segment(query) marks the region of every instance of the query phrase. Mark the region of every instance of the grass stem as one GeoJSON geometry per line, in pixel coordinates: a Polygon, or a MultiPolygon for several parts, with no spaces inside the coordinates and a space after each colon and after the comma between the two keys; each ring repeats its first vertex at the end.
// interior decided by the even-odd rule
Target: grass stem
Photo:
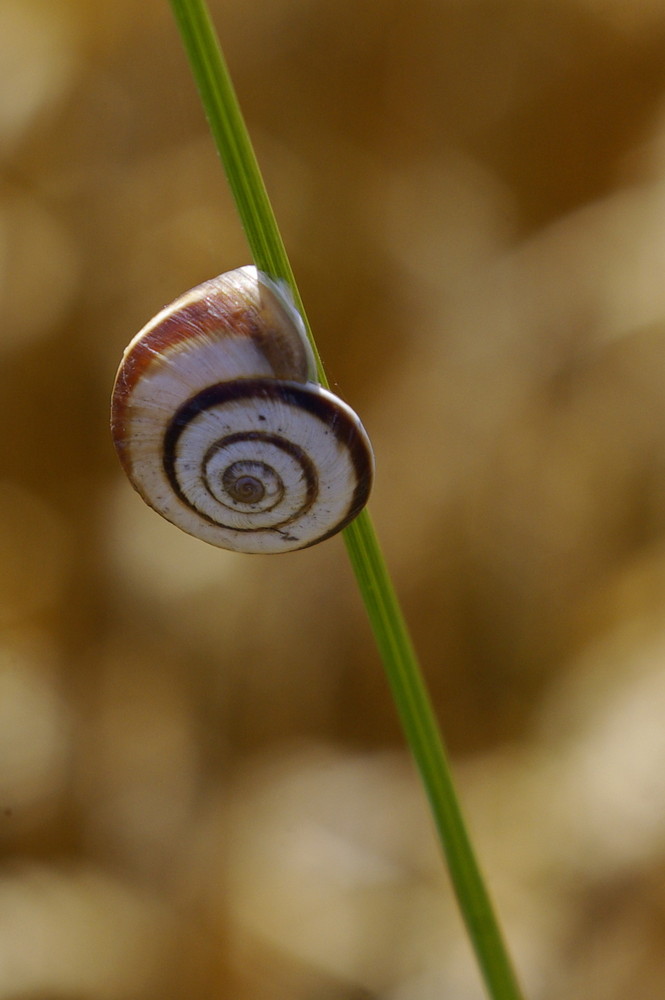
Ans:
{"type": "MultiPolygon", "coordinates": [[[[348,552],[405,734],[425,787],[457,899],[491,1000],[521,1000],[520,990],[485,883],[480,871],[463,818],[440,732],[407,628],[378,543],[369,513],[365,511],[343,532],[348,552]]],[[[288,281],[302,314],[314,349],[321,383],[328,385],[276,221],[205,0],[170,0],[217,148],[220,155],[256,266],[270,275],[288,281]]]]}

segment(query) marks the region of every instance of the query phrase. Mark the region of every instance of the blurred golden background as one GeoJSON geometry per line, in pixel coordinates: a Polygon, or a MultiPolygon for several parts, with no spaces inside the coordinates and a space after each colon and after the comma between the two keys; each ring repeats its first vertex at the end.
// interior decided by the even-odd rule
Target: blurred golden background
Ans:
{"type": "MultiPolygon", "coordinates": [[[[415,0],[372,5],[328,0],[217,0],[211,5],[330,379],[361,415],[375,443],[378,476],[371,506],[449,742],[469,818],[529,1000],[660,1000],[665,986],[665,10],[653,0],[415,0]]],[[[144,507],[120,473],[108,433],[108,400],[120,352],[149,317],[186,288],[249,259],[166,1],[0,0],[0,396],[4,427],[0,473],[0,1000],[428,1000],[484,997],[339,537],[311,550],[275,558],[226,554],[185,536],[144,507]]]]}

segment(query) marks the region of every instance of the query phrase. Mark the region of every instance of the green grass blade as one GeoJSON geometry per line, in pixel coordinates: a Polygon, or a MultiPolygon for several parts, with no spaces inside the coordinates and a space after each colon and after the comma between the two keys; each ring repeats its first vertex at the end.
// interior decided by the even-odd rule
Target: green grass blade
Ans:
{"type": "Polygon", "coordinates": [[[369,516],[365,510],[345,531],[345,541],[407,740],[420,772],[446,858],[450,876],[466,926],[490,995],[495,1000],[519,1000],[521,994],[491,901],[476,859],[461,810],[439,728],[421,673],[413,646],[369,516]]]}
{"type": "MultiPolygon", "coordinates": [[[[468,836],[439,729],[402,613],[382,556],[369,514],[365,510],[344,532],[346,545],[409,746],[417,765],[428,796],[458,902],[489,993],[493,1000],[521,1000],[521,995],[494,910],[468,836]]],[[[170,0],[209,122],[233,194],[256,266],[274,277],[285,279],[291,286],[297,306],[301,308],[317,360],[321,382],[327,383],[285,250],[220,47],[204,0],[170,0]]]]}
{"type": "Polygon", "coordinates": [[[295,302],[301,312],[315,356],[319,381],[328,388],[328,383],[276,220],[243,118],[228,69],[205,3],[201,0],[170,0],[206,114],[249,245],[253,261],[258,268],[273,277],[287,281],[292,290],[295,302]]]}

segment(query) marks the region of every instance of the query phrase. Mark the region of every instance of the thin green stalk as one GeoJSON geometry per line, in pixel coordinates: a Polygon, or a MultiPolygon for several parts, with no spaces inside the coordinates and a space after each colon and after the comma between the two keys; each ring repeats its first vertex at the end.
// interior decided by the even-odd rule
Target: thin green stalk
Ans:
{"type": "Polygon", "coordinates": [[[210,128],[228,180],[256,267],[275,278],[286,279],[292,290],[295,302],[301,312],[315,356],[319,381],[328,388],[328,382],[267,192],[245,124],[225,60],[204,0],[170,0],[190,62],[210,128]]]}
{"type": "MultiPolygon", "coordinates": [[[[489,994],[495,1000],[521,1000],[521,993],[464,822],[439,729],[398,600],[387,571],[368,512],[364,511],[344,532],[346,545],[405,733],[428,796],[456,894],[489,994]]],[[[185,45],[206,113],[242,221],[256,266],[274,277],[287,280],[301,309],[316,356],[321,383],[328,385],[285,250],[220,47],[204,0],[170,0],[185,45]]]]}

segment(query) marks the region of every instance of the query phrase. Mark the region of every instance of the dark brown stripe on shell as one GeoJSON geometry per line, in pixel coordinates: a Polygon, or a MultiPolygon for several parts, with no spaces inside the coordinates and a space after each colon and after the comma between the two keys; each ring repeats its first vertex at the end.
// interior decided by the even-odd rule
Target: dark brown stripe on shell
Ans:
{"type": "MultiPolygon", "coordinates": [[[[299,464],[306,483],[306,500],[294,514],[279,523],[275,528],[287,525],[307,512],[315,501],[318,495],[318,485],[315,467],[305,452],[299,446],[288,440],[272,433],[258,431],[236,432],[221,439],[210,447],[204,457],[204,466],[216,450],[220,450],[239,441],[258,441],[274,446],[293,457],[299,464]]],[[[169,480],[186,504],[187,500],[180,493],[174,483],[176,470],[173,468],[173,480],[169,474],[165,460],[165,467],[169,480]]],[[[263,528],[255,529],[232,529],[239,531],[266,530],[276,530],[263,528]]],[[[205,475],[204,480],[209,493],[213,495],[205,475]]],[[[180,430],[184,430],[188,423],[184,423],[180,430]]],[[[213,519],[207,518],[212,523],[217,523],[213,519]]],[[[174,450],[177,446],[177,438],[174,444],[174,450]]],[[[173,466],[175,462],[175,453],[173,459],[173,466]]]]}
{"type": "MultiPolygon", "coordinates": [[[[364,439],[356,425],[329,397],[297,383],[265,379],[242,379],[227,383],[217,383],[204,389],[180,408],[167,429],[164,440],[164,471],[175,492],[187,506],[191,506],[181,493],[175,472],[177,442],[184,429],[196,415],[217,405],[252,398],[284,402],[305,410],[322,421],[348,450],[356,476],[356,483],[347,512],[341,520],[328,531],[302,546],[307,547],[336,533],[353,520],[366,504],[371,489],[373,461],[364,439]]],[[[279,526],[257,530],[279,531],[279,526]]],[[[212,519],[200,515],[212,523],[212,519]]]]}
{"type": "Polygon", "coordinates": [[[279,524],[269,528],[264,527],[253,529],[230,528],[193,506],[181,490],[176,472],[177,448],[180,436],[194,418],[208,409],[245,399],[259,399],[269,401],[283,398],[279,390],[281,383],[271,380],[239,380],[232,382],[215,384],[204,389],[181,407],[174,416],[165,433],[163,460],[165,473],[174,491],[182,502],[209,523],[241,532],[264,531],[275,531],[287,525],[310,509],[318,495],[318,483],[313,463],[299,446],[271,432],[253,431],[235,433],[212,444],[206,453],[206,459],[215,447],[223,447],[226,443],[241,440],[254,440],[267,442],[289,454],[299,463],[306,483],[306,502],[295,512],[279,524]]]}

